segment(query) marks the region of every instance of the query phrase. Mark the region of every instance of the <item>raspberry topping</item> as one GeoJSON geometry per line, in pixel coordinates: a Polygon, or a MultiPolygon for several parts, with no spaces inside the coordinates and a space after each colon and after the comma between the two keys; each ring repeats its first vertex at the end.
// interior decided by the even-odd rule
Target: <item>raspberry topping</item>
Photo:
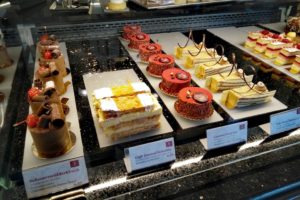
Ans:
{"type": "Polygon", "coordinates": [[[36,87],[32,87],[28,92],[28,96],[30,100],[31,99],[36,96],[42,93],[43,92],[36,87]]]}
{"type": "Polygon", "coordinates": [[[36,127],[39,121],[39,117],[37,115],[31,114],[27,116],[26,121],[27,125],[31,128],[32,128],[36,127]]]}

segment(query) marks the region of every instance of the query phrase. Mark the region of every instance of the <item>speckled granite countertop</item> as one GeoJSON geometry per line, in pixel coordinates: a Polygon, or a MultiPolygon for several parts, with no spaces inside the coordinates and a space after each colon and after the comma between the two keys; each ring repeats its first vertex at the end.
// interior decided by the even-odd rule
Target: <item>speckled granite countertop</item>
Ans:
{"type": "MultiPolygon", "coordinates": [[[[173,122],[172,117],[168,110],[164,107],[164,114],[175,131],[176,151],[177,161],[170,166],[134,176],[127,176],[125,166],[122,160],[124,148],[133,145],[155,140],[161,137],[156,137],[114,146],[110,148],[100,149],[98,144],[86,95],[82,97],[80,91],[85,89],[83,82],[82,75],[88,72],[97,72],[133,68],[143,81],[147,82],[146,78],[140,72],[121,45],[117,38],[109,39],[67,42],[68,53],[69,57],[80,124],[90,184],[84,187],[87,199],[103,199],[107,198],[128,199],[220,199],[234,199],[245,198],[300,180],[300,172],[296,169],[300,162],[300,134],[298,130],[292,134],[287,133],[274,138],[269,138],[257,125],[268,121],[269,115],[263,115],[259,117],[248,119],[250,128],[249,129],[248,143],[239,148],[235,147],[206,152],[199,141],[205,134],[205,130],[211,126],[197,127],[188,131],[182,130],[173,122]]],[[[268,88],[277,89],[276,98],[291,108],[300,106],[300,94],[293,88],[286,86],[284,77],[278,80],[272,79],[271,73],[263,73],[258,65],[244,58],[241,51],[207,32],[208,47],[221,42],[226,48],[226,55],[235,52],[238,58],[238,63],[242,66],[249,64],[253,65],[258,71],[258,78],[266,83],[268,88]]],[[[11,141],[14,152],[8,160],[10,177],[13,181],[14,186],[4,191],[4,195],[12,199],[22,199],[26,196],[21,176],[22,156],[24,145],[24,139],[25,127],[17,127],[14,131],[14,136],[11,141]]],[[[27,115],[28,107],[25,98],[25,88],[24,91],[16,121],[23,119],[27,115]]],[[[29,87],[32,74],[32,66],[27,66],[26,71],[29,77],[25,82],[25,87],[29,87]]],[[[219,109],[215,108],[225,119],[225,123],[213,124],[216,126],[229,123],[228,116],[219,109]]],[[[194,35],[202,35],[202,32],[198,32],[194,35]]]]}

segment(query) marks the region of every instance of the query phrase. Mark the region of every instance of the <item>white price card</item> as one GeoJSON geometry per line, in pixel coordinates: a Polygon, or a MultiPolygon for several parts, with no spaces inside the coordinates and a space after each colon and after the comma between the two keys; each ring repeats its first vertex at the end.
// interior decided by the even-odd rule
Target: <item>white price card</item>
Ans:
{"type": "Polygon", "coordinates": [[[248,124],[247,120],[242,122],[236,123],[220,127],[209,129],[206,131],[207,139],[202,139],[200,140],[201,142],[204,146],[206,150],[210,150],[219,148],[236,144],[242,143],[247,141],[248,129],[248,124]]]}
{"type": "Polygon", "coordinates": [[[26,171],[23,171],[23,175],[24,183],[28,198],[38,197],[49,194],[54,193],[79,186],[88,183],[87,169],[85,163],[84,157],[77,158],[40,167],[31,169],[26,171]]]}
{"type": "Polygon", "coordinates": [[[176,160],[175,150],[174,137],[170,138],[164,139],[149,143],[128,148],[124,150],[125,152],[125,156],[124,161],[128,173],[139,170],[158,165],[168,163],[176,160]]]}
{"type": "Polygon", "coordinates": [[[300,127],[300,107],[293,109],[287,111],[274,114],[270,116],[270,135],[273,135],[300,127]]]}

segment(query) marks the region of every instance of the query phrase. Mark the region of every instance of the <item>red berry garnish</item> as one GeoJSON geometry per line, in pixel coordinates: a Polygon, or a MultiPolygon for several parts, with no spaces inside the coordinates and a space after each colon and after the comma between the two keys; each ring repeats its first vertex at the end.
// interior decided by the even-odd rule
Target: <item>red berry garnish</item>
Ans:
{"type": "Polygon", "coordinates": [[[268,30],[263,30],[260,32],[264,35],[266,35],[270,33],[268,30]]]}
{"type": "Polygon", "coordinates": [[[278,39],[279,37],[279,35],[277,34],[273,34],[272,37],[274,39],[278,39]]]}
{"type": "Polygon", "coordinates": [[[45,34],[40,37],[40,41],[47,41],[49,38],[48,34],[45,34]]]}
{"type": "Polygon", "coordinates": [[[52,53],[49,51],[45,51],[44,54],[44,58],[47,59],[52,59],[52,53]]]}
{"type": "Polygon", "coordinates": [[[290,43],[290,40],[289,40],[285,38],[285,39],[282,40],[283,43],[290,43]]]}
{"type": "Polygon", "coordinates": [[[42,91],[35,87],[32,87],[28,92],[28,96],[30,100],[34,97],[42,93],[42,91]]]}
{"type": "Polygon", "coordinates": [[[26,119],[26,122],[29,127],[32,128],[36,127],[39,121],[39,117],[38,116],[33,114],[29,114],[26,119]]]}
{"type": "Polygon", "coordinates": [[[300,44],[299,42],[296,46],[297,49],[300,49],[300,44]]]}

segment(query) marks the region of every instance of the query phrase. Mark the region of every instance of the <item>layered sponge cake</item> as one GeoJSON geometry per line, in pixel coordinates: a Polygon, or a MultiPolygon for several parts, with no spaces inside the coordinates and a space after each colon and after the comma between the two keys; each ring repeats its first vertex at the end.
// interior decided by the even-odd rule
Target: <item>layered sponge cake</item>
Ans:
{"type": "Polygon", "coordinates": [[[162,111],[162,109],[157,100],[150,92],[150,90],[145,83],[137,82],[126,85],[118,86],[110,88],[101,88],[94,91],[93,96],[93,103],[99,120],[99,124],[105,134],[113,140],[129,136],[153,129],[160,127],[160,118],[162,111]]]}

